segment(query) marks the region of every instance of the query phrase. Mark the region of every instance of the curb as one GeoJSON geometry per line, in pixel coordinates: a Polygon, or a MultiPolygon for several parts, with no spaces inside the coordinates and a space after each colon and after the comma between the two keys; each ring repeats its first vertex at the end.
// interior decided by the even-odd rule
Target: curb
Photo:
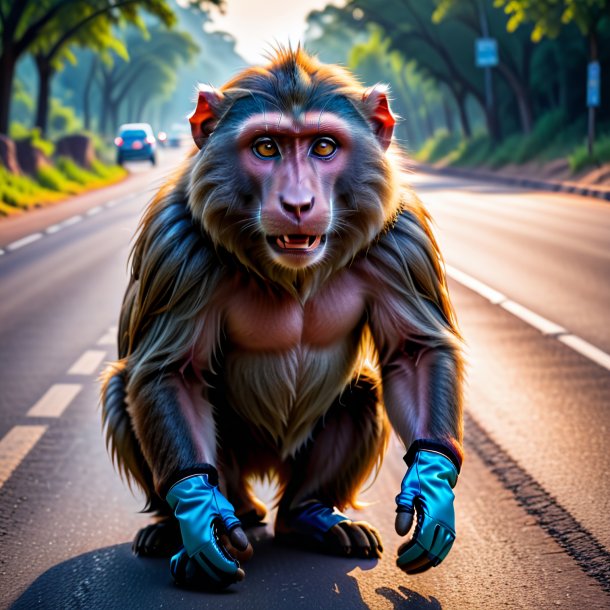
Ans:
{"type": "Polygon", "coordinates": [[[553,192],[562,192],[601,199],[601,200],[610,202],[610,187],[598,187],[590,185],[585,185],[575,182],[568,182],[541,180],[533,178],[525,178],[505,176],[490,172],[448,167],[441,168],[425,164],[413,163],[413,167],[432,174],[449,175],[458,177],[475,179],[501,183],[518,187],[550,191],[553,192]]]}

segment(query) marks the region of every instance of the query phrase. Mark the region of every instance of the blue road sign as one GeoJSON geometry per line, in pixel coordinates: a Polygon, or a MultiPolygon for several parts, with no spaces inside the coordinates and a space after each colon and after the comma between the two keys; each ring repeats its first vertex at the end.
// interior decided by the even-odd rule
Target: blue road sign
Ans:
{"type": "Polygon", "coordinates": [[[477,67],[492,67],[498,65],[498,54],[497,41],[493,38],[480,38],[475,40],[475,63],[477,67]]]}
{"type": "Polygon", "coordinates": [[[600,107],[600,89],[601,71],[599,62],[595,61],[588,64],[587,89],[587,107],[600,107]]]}

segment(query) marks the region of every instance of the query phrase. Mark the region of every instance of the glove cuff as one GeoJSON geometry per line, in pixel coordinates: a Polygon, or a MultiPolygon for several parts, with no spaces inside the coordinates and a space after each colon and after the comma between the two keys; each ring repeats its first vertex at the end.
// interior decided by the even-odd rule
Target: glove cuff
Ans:
{"type": "Polygon", "coordinates": [[[441,441],[429,439],[418,439],[413,442],[409,448],[406,455],[404,456],[404,460],[409,468],[414,461],[417,452],[421,450],[427,450],[439,453],[449,459],[456,468],[459,475],[462,463],[462,458],[455,449],[448,444],[441,441]]]}
{"type": "Polygon", "coordinates": [[[166,498],[171,488],[180,481],[191,476],[206,474],[209,484],[213,486],[218,486],[218,473],[215,467],[207,463],[201,463],[173,472],[159,487],[159,494],[162,498],[166,498]]]}

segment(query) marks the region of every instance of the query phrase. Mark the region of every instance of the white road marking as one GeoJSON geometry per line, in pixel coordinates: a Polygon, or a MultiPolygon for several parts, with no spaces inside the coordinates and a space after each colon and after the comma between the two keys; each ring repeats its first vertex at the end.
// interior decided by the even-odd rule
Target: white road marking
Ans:
{"type": "Polygon", "coordinates": [[[46,228],[45,231],[48,235],[53,234],[59,231],[63,228],[61,224],[55,224],[46,228]]]}
{"type": "Polygon", "coordinates": [[[539,315],[523,306],[508,299],[492,288],[461,271],[446,264],[447,275],[456,281],[503,308],[531,326],[540,331],[543,335],[553,337],[580,354],[606,369],[610,371],[610,355],[579,337],[570,333],[563,327],[539,315]]]}
{"type": "Polygon", "coordinates": [[[558,337],[559,341],[570,347],[582,355],[595,362],[599,365],[610,371],[610,355],[577,336],[569,334],[558,337]]]}
{"type": "Polygon", "coordinates": [[[82,384],[54,384],[30,409],[26,414],[30,417],[60,417],[82,388],[82,384]]]}
{"type": "Polygon", "coordinates": [[[30,425],[26,426],[16,426],[11,429],[0,442],[0,488],[1,488],[21,462],[42,436],[49,426],[42,425],[30,425]]]}
{"type": "Polygon", "coordinates": [[[68,374],[75,375],[89,375],[95,373],[100,366],[107,353],[105,350],[86,350],[81,356],[68,370],[68,374]]]}
{"type": "Polygon", "coordinates": [[[447,274],[456,281],[484,297],[493,304],[499,304],[507,300],[506,296],[463,272],[449,265],[446,265],[447,274]]]}
{"type": "Polygon", "coordinates": [[[16,250],[34,242],[38,240],[43,237],[42,233],[35,233],[24,237],[11,243],[6,246],[7,250],[12,251],[16,250]]]}
{"type": "MultiPolygon", "coordinates": [[[[84,220],[84,215],[76,215],[58,223],[54,224],[44,229],[44,233],[34,233],[5,246],[7,251],[13,251],[30,244],[44,236],[44,234],[51,235],[60,231],[64,228],[74,225],[84,220]]],[[[103,211],[104,207],[111,208],[119,204],[130,200],[138,196],[141,193],[133,193],[124,197],[107,202],[104,206],[94,206],[85,212],[85,216],[90,217],[94,216],[103,211]]],[[[6,250],[0,249],[0,256],[4,255],[6,250]]]]}
{"type": "Polygon", "coordinates": [[[522,320],[538,330],[545,335],[556,335],[564,334],[567,332],[565,328],[552,322],[521,305],[512,301],[508,300],[500,304],[500,306],[522,320]]]}
{"type": "Polygon", "coordinates": [[[109,345],[107,346],[114,345],[116,341],[116,333],[108,332],[107,332],[98,340],[96,344],[100,346],[109,345]]]}
{"type": "Polygon", "coordinates": [[[71,226],[82,221],[83,217],[80,215],[75,215],[60,223],[62,227],[66,227],[71,226]]]}

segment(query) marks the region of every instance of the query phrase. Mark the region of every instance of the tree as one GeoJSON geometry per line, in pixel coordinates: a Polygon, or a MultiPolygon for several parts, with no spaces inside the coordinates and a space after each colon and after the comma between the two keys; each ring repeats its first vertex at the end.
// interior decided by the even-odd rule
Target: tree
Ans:
{"type": "MultiPolygon", "coordinates": [[[[534,22],[534,27],[531,38],[535,41],[539,41],[544,37],[556,38],[563,27],[571,23],[575,23],[587,41],[589,50],[589,62],[597,62],[599,58],[600,29],[604,20],[610,18],[610,0],[495,0],[495,5],[499,7],[505,7],[505,11],[511,16],[508,25],[509,31],[515,31],[523,22],[534,22]]],[[[592,105],[589,109],[589,129],[588,140],[589,154],[592,155],[595,132],[596,110],[592,105]]]]}
{"type": "MultiPolygon", "coordinates": [[[[8,133],[12,85],[17,61],[36,44],[40,37],[44,37],[50,49],[61,40],[60,49],[69,41],[71,37],[64,40],[66,32],[72,31],[75,36],[82,27],[95,18],[105,16],[109,19],[141,24],[140,10],[143,9],[160,17],[172,20],[172,13],[166,0],[0,0],[0,133],[8,133]],[[81,26],[77,27],[80,18],[81,26]]],[[[223,0],[208,0],[212,4],[220,5],[223,0]]]]}
{"type": "Polygon", "coordinates": [[[129,56],[127,61],[117,56],[110,65],[100,65],[101,87],[100,127],[102,132],[107,134],[115,130],[121,116],[128,122],[140,120],[146,108],[153,99],[166,95],[173,90],[176,82],[176,68],[179,63],[192,58],[199,49],[188,34],[176,31],[169,31],[161,27],[150,28],[150,33],[144,36],[137,29],[131,29],[127,37],[127,48],[129,56]]]}
{"type": "Polygon", "coordinates": [[[500,138],[500,126],[496,107],[487,107],[485,103],[484,92],[476,72],[472,65],[472,49],[474,45],[474,34],[464,24],[454,20],[449,20],[436,24],[431,19],[437,4],[432,0],[392,0],[382,3],[377,0],[351,0],[346,7],[346,17],[354,15],[353,10],[360,10],[363,21],[379,25],[390,40],[392,49],[402,53],[404,57],[416,62],[420,70],[436,81],[444,84],[451,93],[459,110],[464,133],[470,133],[465,107],[467,97],[472,96],[478,103],[486,118],[488,132],[494,141],[500,138]]]}
{"type": "MultiPolygon", "coordinates": [[[[122,42],[113,31],[112,24],[117,21],[109,13],[96,11],[89,7],[81,14],[70,13],[68,21],[63,23],[63,34],[58,35],[59,26],[50,25],[48,29],[51,34],[43,33],[30,48],[37,68],[39,84],[35,125],[43,136],[46,135],[52,77],[66,60],[73,64],[76,60],[70,45],[77,45],[81,47],[89,47],[99,52],[107,53],[111,51],[127,59],[127,52],[122,42]]],[[[162,16],[166,23],[171,24],[169,13],[162,16]]]]}

